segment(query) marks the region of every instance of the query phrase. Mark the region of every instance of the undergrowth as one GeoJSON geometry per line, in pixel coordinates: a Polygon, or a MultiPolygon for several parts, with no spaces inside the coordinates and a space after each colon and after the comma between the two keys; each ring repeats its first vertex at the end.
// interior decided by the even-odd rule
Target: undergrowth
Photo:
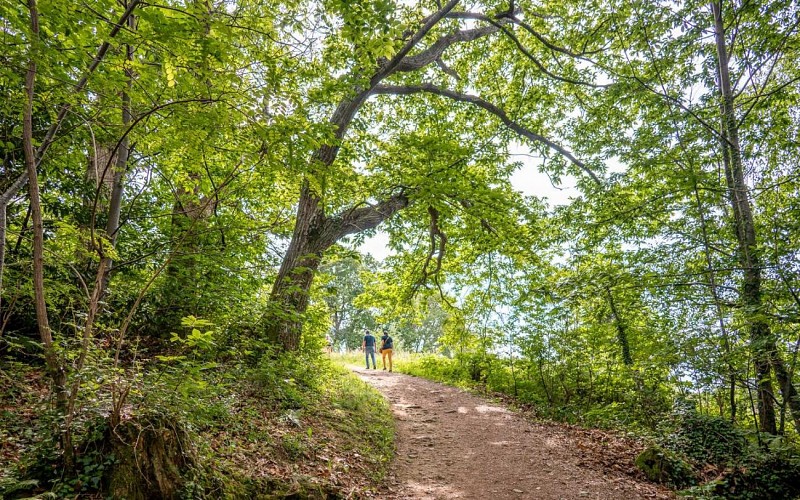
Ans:
{"type": "MultiPolygon", "coordinates": [[[[512,403],[532,409],[536,417],[589,427],[614,429],[632,432],[653,444],[637,462],[657,465],[646,472],[649,478],[677,489],[699,484],[681,492],[686,497],[698,499],[787,499],[800,497],[800,449],[784,437],[759,436],[736,427],[724,418],[700,413],[689,404],[670,405],[670,399],[655,387],[649,388],[644,377],[634,372],[636,391],[622,391],[609,401],[595,395],[583,393],[582,398],[556,398],[551,394],[543,394],[540,385],[520,373],[512,373],[505,362],[492,355],[465,354],[451,358],[435,355],[399,356],[394,363],[395,370],[466,389],[509,397],[512,403]]],[[[579,393],[578,388],[565,387],[563,391],[579,393]]]]}
{"type": "MultiPolygon", "coordinates": [[[[232,360],[209,364],[203,355],[185,358],[161,356],[142,377],[138,387],[147,388],[133,397],[127,418],[133,423],[154,414],[182,431],[193,445],[192,458],[181,467],[180,497],[187,498],[340,498],[352,492],[357,496],[374,490],[385,474],[394,450],[394,425],[388,405],[379,394],[347,370],[333,364],[327,357],[314,350],[293,354],[266,354],[256,365],[243,365],[232,360]]],[[[105,419],[80,429],[77,472],[64,475],[54,422],[48,411],[47,388],[19,384],[0,394],[0,427],[3,439],[0,467],[0,498],[19,498],[35,496],[72,497],[79,495],[108,495],[109,471],[119,467],[118,460],[103,441],[109,434],[105,419]]],[[[41,376],[29,371],[20,374],[33,379],[41,376]]]]}

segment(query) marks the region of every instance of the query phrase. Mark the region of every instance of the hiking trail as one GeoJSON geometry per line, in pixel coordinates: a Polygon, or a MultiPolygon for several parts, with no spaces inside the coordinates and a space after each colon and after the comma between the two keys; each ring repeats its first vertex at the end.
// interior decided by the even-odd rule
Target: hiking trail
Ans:
{"type": "MultiPolygon", "coordinates": [[[[389,401],[396,423],[396,455],[379,498],[424,500],[457,498],[464,499],[629,499],[675,498],[670,491],[653,484],[635,479],[623,471],[598,464],[589,447],[598,445],[584,438],[591,432],[553,423],[531,422],[512,411],[462,390],[404,374],[350,367],[360,378],[380,391],[389,401]]],[[[598,454],[615,452],[613,447],[598,454]]]]}

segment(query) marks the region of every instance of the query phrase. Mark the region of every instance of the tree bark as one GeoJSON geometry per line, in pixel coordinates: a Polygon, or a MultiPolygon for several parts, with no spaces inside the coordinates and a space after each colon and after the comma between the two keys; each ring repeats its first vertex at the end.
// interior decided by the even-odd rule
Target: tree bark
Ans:
{"type": "MultiPolygon", "coordinates": [[[[7,206],[4,204],[0,206],[0,242],[3,242],[0,245],[0,313],[2,310],[2,301],[3,283],[5,256],[5,247],[7,219],[7,206]]],[[[0,328],[0,335],[2,335],[2,331],[0,328]]]]}
{"type": "MultiPolygon", "coordinates": [[[[105,231],[112,247],[116,244],[119,229],[125,176],[130,152],[130,147],[128,135],[128,129],[132,120],[130,91],[133,85],[133,71],[130,66],[125,68],[125,72],[127,79],[127,89],[121,94],[121,112],[123,135],[117,146],[117,154],[109,202],[108,216],[105,231]]],[[[98,301],[102,299],[107,290],[113,265],[112,259],[104,254],[100,256],[105,262],[102,268],[103,273],[99,282],[100,288],[98,295],[98,301]]],[[[131,44],[126,44],[126,57],[129,66],[133,63],[134,48],[131,44]]],[[[131,14],[127,17],[126,22],[131,31],[135,30],[135,16],[131,14]]]]}
{"type": "Polygon", "coordinates": [[[789,403],[796,422],[800,416],[800,405],[795,388],[787,378],[774,336],[769,324],[763,319],[763,309],[761,282],[762,274],[750,193],[744,178],[744,171],[739,136],[739,127],[734,108],[734,96],[728,64],[729,57],[725,40],[725,33],[722,15],[722,2],[711,2],[714,21],[714,31],[718,62],[719,89],[721,97],[722,131],[721,146],[728,190],[734,221],[734,228],[738,245],[738,259],[743,270],[742,301],[749,325],[751,353],[756,368],[758,409],[761,431],[776,434],[777,425],[771,374],[773,367],[778,375],[783,398],[789,403]]]}
{"type": "MultiPolygon", "coordinates": [[[[32,123],[34,88],[36,73],[36,56],[39,34],[38,14],[36,0],[29,0],[28,4],[31,18],[31,52],[25,79],[25,90],[26,100],[23,115],[23,138],[24,160],[28,177],[29,192],[33,232],[33,281],[35,309],[40,337],[43,345],[47,371],[52,381],[58,410],[62,412],[66,409],[67,398],[66,389],[66,373],[62,362],[56,352],[48,319],[44,285],[44,241],[43,220],[37,171],[36,156],[33,145],[33,127],[32,123]]],[[[66,466],[70,467],[72,445],[68,438],[64,445],[66,466]]]]}
{"type": "Polygon", "coordinates": [[[409,202],[408,196],[402,191],[375,205],[348,210],[335,216],[326,217],[321,206],[321,200],[311,189],[307,181],[303,183],[293,236],[273,287],[270,298],[271,311],[265,323],[267,339],[286,350],[292,351],[299,348],[302,328],[302,314],[307,310],[310,288],[324,252],[343,237],[376,227],[382,222],[407,206],[409,202]]]}
{"type": "Polygon", "coordinates": [[[273,310],[267,324],[267,336],[274,343],[286,350],[292,351],[299,348],[301,324],[300,316],[307,308],[310,289],[314,274],[319,266],[321,253],[312,251],[312,242],[324,218],[319,199],[310,189],[308,182],[303,182],[292,239],[280,268],[271,292],[270,305],[278,310],[273,310]]]}
{"type": "MultiPolygon", "coordinates": [[[[800,395],[793,383],[792,378],[792,371],[787,369],[783,360],[778,354],[777,350],[775,350],[770,360],[772,366],[775,371],[776,378],[784,400],[785,404],[790,410],[796,431],[800,432],[800,395]]],[[[783,413],[782,415],[782,423],[783,421],[783,413]]]]}
{"type": "Polygon", "coordinates": [[[617,338],[620,345],[623,362],[626,366],[633,366],[633,361],[628,336],[627,328],[618,311],[610,287],[606,287],[605,289],[612,314],[614,318],[615,327],[617,331],[617,338]]]}

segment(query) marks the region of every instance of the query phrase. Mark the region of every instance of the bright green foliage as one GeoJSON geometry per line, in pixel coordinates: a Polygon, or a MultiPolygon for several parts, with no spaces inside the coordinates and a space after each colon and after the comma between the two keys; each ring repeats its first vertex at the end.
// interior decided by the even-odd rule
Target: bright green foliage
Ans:
{"type": "MultiPolygon", "coordinates": [[[[503,391],[535,405],[540,414],[574,422],[657,432],[679,399],[697,408],[665,432],[679,451],[698,461],[725,462],[740,449],[742,432],[762,428],[765,404],[775,410],[780,438],[796,443],[800,416],[798,337],[800,308],[800,186],[795,163],[800,154],[800,34],[795,3],[782,1],[717,2],[733,87],[732,117],[724,115],[712,10],[707,2],[558,0],[460,3],[424,34],[418,30],[441,7],[437,2],[232,0],[144,2],[134,7],[132,22],[110,36],[126,6],[110,0],[37,0],[41,37],[34,37],[25,1],[0,4],[0,187],[4,192],[24,170],[22,131],[25,73],[31,58],[36,64],[33,110],[34,147],[56,132],[38,168],[45,228],[45,297],[57,353],[67,374],[71,410],[42,411],[41,431],[14,440],[50,465],[62,459],[45,429],[58,420],[84,444],[102,416],[125,419],[143,407],[174,408],[199,425],[212,425],[229,411],[228,369],[249,370],[268,405],[286,412],[312,407],[324,388],[315,367],[327,331],[338,348],[358,348],[364,328],[387,327],[402,351],[442,354],[418,359],[405,369],[446,381],[503,391]],[[320,237],[329,227],[393,198],[404,204],[376,223],[394,253],[381,264],[348,249],[376,232],[373,218],[304,255],[291,255],[291,243],[320,237]],[[517,191],[519,174],[537,169],[571,196],[558,204],[546,198],[549,186],[529,197],[517,191]],[[263,338],[265,316],[292,323],[299,353],[287,354],[263,338]],[[350,122],[339,115],[385,71],[382,91],[363,96],[350,122]],[[111,174],[117,174],[122,191],[119,229],[113,230],[111,174]],[[309,281],[273,290],[282,263],[291,277],[310,271],[309,281]],[[739,141],[743,186],[732,185],[732,143],[739,141]],[[749,223],[730,202],[739,193],[753,213],[749,223]],[[129,147],[129,159],[119,166],[110,152],[129,147]],[[689,430],[695,427],[724,435],[709,439],[689,430]],[[310,218],[296,217],[305,202],[315,210],[310,218]],[[741,244],[748,230],[754,243],[741,244]]],[[[9,195],[0,299],[0,371],[40,366],[41,351],[33,305],[31,224],[24,190],[9,195]]],[[[279,440],[286,454],[300,461],[316,438],[298,431],[279,440]]],[[[25,427],[16,415],[7,417],[14,430],[25,427]]],[[[744,471],[728,480],[751,485],[744,471]]],[[[774,438],[754,434],[751,441],[768,444],[774,438]]]]}
{"type": "Polygon", "coordinates": [[[333,257],[322,266],[319,284],[323,292],[323,298],[331,324],[330,335],[333,341],[333,348],[337,351],[340,347],[349,350],[360,348],[365,329],[374,330],[377,324],[372,311],[358,305],[359,297],[366,291],[364,282],[367,274],[377,267],[377,263],[369,256],[362,257],[358,255],[344,255],[333,257]]]}

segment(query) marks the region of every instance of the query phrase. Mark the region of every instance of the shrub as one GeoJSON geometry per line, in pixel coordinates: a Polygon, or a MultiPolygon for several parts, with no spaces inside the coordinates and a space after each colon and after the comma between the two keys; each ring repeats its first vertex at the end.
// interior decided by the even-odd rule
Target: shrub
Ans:
{"type": "Polygon", "coordinates": [[[325,377],[320,371],[329,369],[329,364],[320,362],[320,354],[314,350],[309,352],[271,352],[264,356],[255,370],[252,377],[258,392],[264,397],[276,403],[283,409],[301,409],[309,403],[307,399],[318,392],[325,377]]]}
{"type": "Polygon", "coordinates": [[[797,450],[782,449],[780,450],[758,453],[751,456],[740,466],[727,469],[721,476],[706,487],[706,491],[723,498],[741,500],[772,499],[788,499],[800,497],[800,461],[797,450]]]}
{"type": "Polygon", "coordinates": [[[718,466],[727,466],[736,464],[747,456],[750,445],[743,431],[737,429],[730,421],[718,416],[698,414],[692,407],[684,405],[676,407],[670,419],[666,420],[661,429],[665,436],[661,441],[665,447],[685,455],[698,464],[712,464],[718,466]]]}

